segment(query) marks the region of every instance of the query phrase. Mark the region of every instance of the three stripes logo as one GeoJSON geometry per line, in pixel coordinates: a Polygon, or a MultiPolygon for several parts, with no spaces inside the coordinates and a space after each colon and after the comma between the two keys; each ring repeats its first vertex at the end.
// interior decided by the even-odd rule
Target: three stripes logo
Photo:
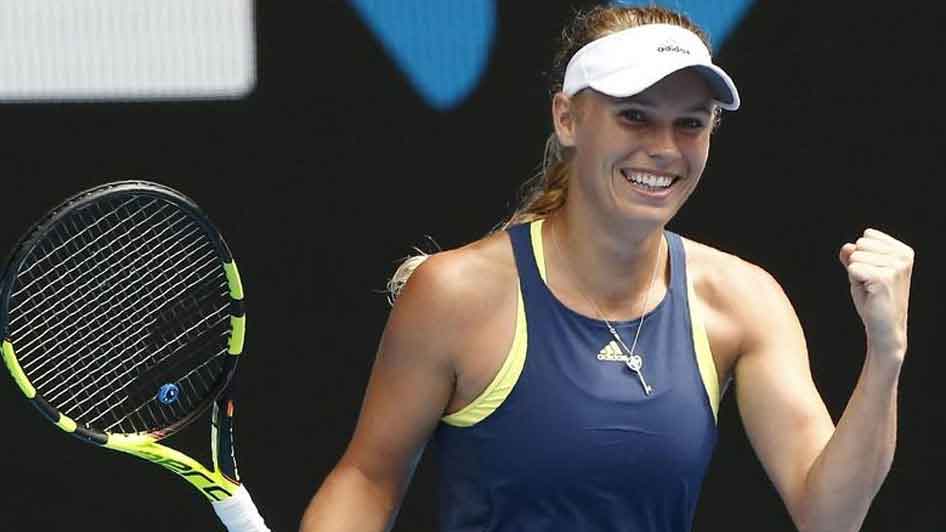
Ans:
{"type": "Polygon", "coordinates": [[[608,361],[614,361],[625,362],[629,359],[615,340],[612,340],[601,349],[597,355],[597,360],[608,361]]]}

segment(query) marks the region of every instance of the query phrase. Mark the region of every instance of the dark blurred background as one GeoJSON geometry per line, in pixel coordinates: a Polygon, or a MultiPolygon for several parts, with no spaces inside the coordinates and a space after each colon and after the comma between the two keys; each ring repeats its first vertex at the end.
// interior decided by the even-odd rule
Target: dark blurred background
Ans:
{"type": "MultiPolygon", "coordinates": [[[[152,179],[183,190],[205,208],[226,236],[241,268],[248,301],[247,351],[238,373],[237,454],[242,475],[273,531],[295,531],[304,507],[349,442],[375,351],[389,308],[382,291],[394,266],[416,246],[450,248],[480,237],[511,211],[520,183],[536,170],[550,126],[546,78],[560,28],[574,10],[596,1],[363,2],[256,3],[253,7],[255,74],[250,91],[232,97],[121,98],[81,101],[9,101],[1,104],[0,178],[3,184],[0,248],[7,250],[36,217],[73,192],[108,180],[131,178],[152,179]],[[480,56],[467,49],[445,64],[470,67],[447,79],[470,79],[453,87],[421,84],[423,66],[404,61],[425,52],[407,47],[392,53],[377,15],[420,18],[423,6],[485,49],[480,56]],[[470,24],[452,16],[469,9],[470,24]]],[[[701,186],[669,228],[747,259],[772,272],[788,293],[806,330],[815,380],[835,420],[841,415],[864,359],[864,337],[837,254],[841,245],[873,226],[903,239],[916,249],[910,324],[910,350],[900,383],[900,433],[896,460],[862,530],[946,531],[939,490],[946,453],[937,436],[943,409],[941,352],[933,346],[943,275],[941,184],[945,132],[942,15],[930,6],[831,2],[739,2],[739,10],[720,0],[694,7],[694,16],[725,15],[730,25],[713,23],[716,60],[734,77],[744,106],[723,118],[701,186]]],[[[83,445],[41,419],[7,378],[0,379],[3,489],[0,499],[0,531],[222,530],[209,506],[174,475],[141,460],[83,445]]],[[[719,420],[720,440],[698,510],[694,530],[795,530],[745,437],[732,394],[723,399],[719,420]]],[[[394,529],[401,532],[436,530],[435,465],[429,454],[421,462],[394,529]]],[[[185,449],[207,447],[206,424],[198,424],[172,440],[185,449]]],[[[450,38],[428,46],[450,57],[450,38]]],[[[429,21],[409,28],[416,38],[429,21]]]]}

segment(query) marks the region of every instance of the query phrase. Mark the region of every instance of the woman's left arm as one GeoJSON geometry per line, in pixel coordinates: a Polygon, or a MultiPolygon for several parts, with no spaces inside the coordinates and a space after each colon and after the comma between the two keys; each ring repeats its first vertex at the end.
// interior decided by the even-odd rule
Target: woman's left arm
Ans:
{"type": "Polygon", "coordinates": [[[867,351],[859,379],[843,413],[835,427],[812,381],[804,338],[795,311],[774,279],[756,270],[751,288],[743,292],[749,310],[742,319],[745,329],[741,354],[734,370],[737,400],[747,435],[800,531],[858,531],[890,468],[896,444],[897,410],[897,383],[907,347],[907,314],[914,250],[880,231],[869,229],[853,244],[845,244],[840,251],[840,260],[848,273],[854,305],[864,324],[867,340],[867,351]]]}

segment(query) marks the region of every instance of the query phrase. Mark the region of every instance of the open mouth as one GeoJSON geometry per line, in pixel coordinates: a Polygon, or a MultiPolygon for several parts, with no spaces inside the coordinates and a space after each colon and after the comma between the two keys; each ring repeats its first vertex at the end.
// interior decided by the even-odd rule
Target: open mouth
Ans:
{"type": "Polygon", "coordinates": [[[668,190],[680,179],[679,176],[673,176],[652,174],[647,172],[636,171],[628,169],[620,169],[622,175],[628,182],[637,187],[649,192],[659,192],[668,190]]]}

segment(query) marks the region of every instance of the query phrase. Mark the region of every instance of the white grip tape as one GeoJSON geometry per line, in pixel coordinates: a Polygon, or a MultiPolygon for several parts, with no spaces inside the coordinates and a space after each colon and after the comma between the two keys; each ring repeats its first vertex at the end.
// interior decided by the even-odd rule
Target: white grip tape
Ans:
{"type": "Polygon", "coordinates": [[[249,493],[244,486],[240,485],[233,496],[222,501],[211,502],[215,512],[229,532],[270,532],[264,521],[252,500],[249,493]]]}

